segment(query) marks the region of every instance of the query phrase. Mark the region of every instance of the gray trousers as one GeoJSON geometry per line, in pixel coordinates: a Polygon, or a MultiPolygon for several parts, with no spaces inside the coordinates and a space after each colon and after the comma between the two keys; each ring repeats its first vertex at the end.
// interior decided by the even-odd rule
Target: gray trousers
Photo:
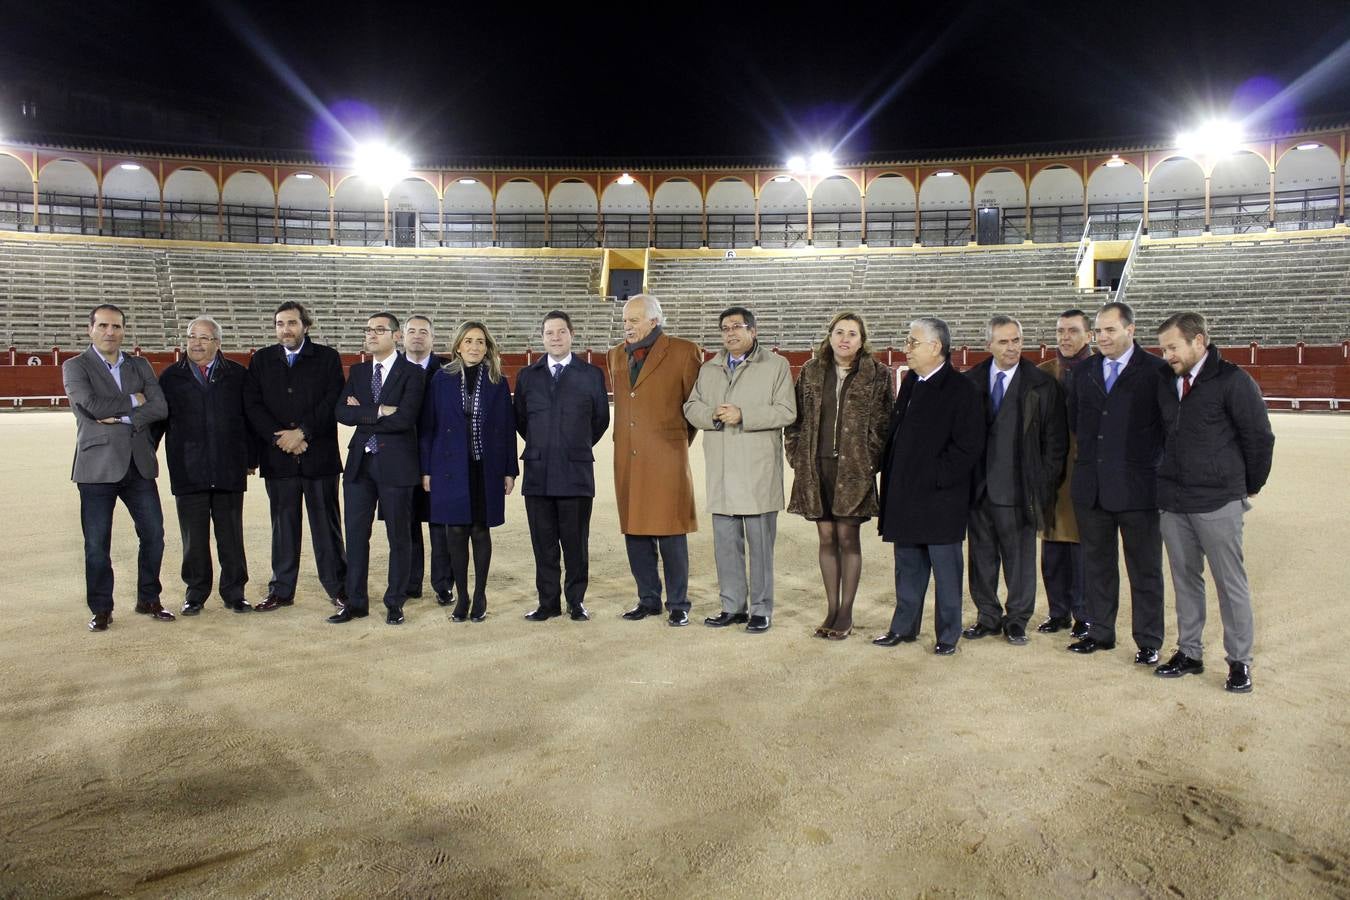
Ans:
{"type": "Polygon", "coordinates": [[[1019,507],[993,505],[986,496],[970,510],[968,525],[968,563],[970,592],[977,610],[979,624],[995,629],[1014,624],[1026,627],[1034,611],[1036,588],[1036,531],[1034,525],[1021,523],[1019,507]],[[1006,608],[1000,604],[997,594],[1000,566],[1006,587],[1006,608]]]}
{"type": "Polygon", "coordinates": [[[745,613],[749,602],[749,615],[771,617],[773,609],[774,565],[774,545],[776,537],[776,511],[755,515],[713,515],[714,550],[722,610],[734,614],[745,613]],[[749,576],[747,585],[747,545],[749,550],[748,570],[749,576]]]}
{"type": "Polygon", "coordinates": [[[1243,517],[1248,504],[1246,500],[1234,500],[1212,512],[1195,514],[1161,512],[1161,534],[1168,553],[1174,589],[1180,650],[1189,658],[1203,659],[1202,634],[1206,618],[1206,594],[1203,576],[1204,563],[1208,561],[1217,592],[1227,661],[1251,665],[1254,627],[1251,600],[1242,547],[1243,517]]]}

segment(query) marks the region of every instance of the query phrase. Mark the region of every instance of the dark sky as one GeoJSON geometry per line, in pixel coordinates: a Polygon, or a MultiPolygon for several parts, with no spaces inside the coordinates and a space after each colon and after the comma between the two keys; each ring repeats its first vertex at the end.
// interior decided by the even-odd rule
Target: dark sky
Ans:
{"type": "Polygon", "coordinates": [[[257,149],[329,155],[316,127],[320,115],[298,97],[303,87],[356,131],[371,115],[415,157],[427,161],[469,157],[780,160],[796,150],[833,146],[840,157],[904,157],[932,150],[1165,140],[1206,111],[1248,110],[1294,86],[1251,125],[1255,130],[1350,120],[1350,3],[1345,0],[1264,3],[1024,2],[817,4],[818,14],[782,16],[787,4],[647,4],[613,9],[587,4],[555,4],[559,15],[530,14],[525,4],[247,2],[236,0],[173,3],[0,0],[7,54],[0,61],[0,78],[33,71],[57,85],[121,84],[154,95],[160,105],[211,106],[241,119],[272,123],[275,146],[257,149]],[[291,68],[293,76],[280,76],[263,61],[267,55],[291,68]]]}

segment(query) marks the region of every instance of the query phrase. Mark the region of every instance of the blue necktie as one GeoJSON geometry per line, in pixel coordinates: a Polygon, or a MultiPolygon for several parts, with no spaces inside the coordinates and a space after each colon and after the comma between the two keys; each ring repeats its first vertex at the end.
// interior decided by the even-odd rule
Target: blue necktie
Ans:
{"type": "Polygon", "coordinates": [[[559,381],[564,367],[562,363],[554,363],[552,374],[554,385],[559,381]]]}
{"type": "Polygon", "coordinates": [[[995,383],[991,395],[991,401],[994,415],[997,416],[1004,398],[1005,392],[1005,373],[1000,371],[996,373],[995,383]]]}
{"type": "MultiPolygon", "coordinates": [[[[371,382],[371,390],[373,403],[378,406],[379,402],[382,385],[382,364],[378,362],[374,364],[371,382]]],[[[372,453],[378,452],[378,442],[376,436],[372,435],[368,440],[365,446],[366,451],[372,453]]]]}
{"type": "Polygon", "coordinates": [[[298,352],[291,352],[287,351],[286,360],[288,367],[293,367],[298,352]]]}
{"type": "Polygon", "coordinates": [[[735,375],[734,373],[741,360],[736,359],[732,358],[728,358],[728,362],[729,374],[735,375]]]}
{"type": "Polygon", "coordinates": [[[1109,360],[1108,363],[1110,369],[1105,378],[1105,390],[1109,395],[1118,377],[1120,364],[1118,360],[1109,360]]]}

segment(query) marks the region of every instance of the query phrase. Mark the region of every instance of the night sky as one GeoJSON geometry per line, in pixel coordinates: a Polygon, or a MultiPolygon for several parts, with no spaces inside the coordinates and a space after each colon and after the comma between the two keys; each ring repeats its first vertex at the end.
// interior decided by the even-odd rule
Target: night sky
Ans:
{"type": "MultiPolygon", "coordinates": [[[[559,4],[560,15],[522,15],[523,4],[174,2],[5,1],[0,79],[38,73],[52,85],[112,84],[166,107],[209,106],[239,121],[268,123],[270,150],[330,157],[341,150],[317,108],[328,109],[356,136],[383,130],[420,162],[476,158],[779,161],[794,152],[827,146],[841,158],[902,158],[931,153],[1165,141],[1203,115],[1261,111],[1248,125],[1254,131],[1350,122],[1350,3],[1345,0],[1269,3],[927,3],[820,4],[818,16],[779,16],[788,6],[637,4],[611,10],[591,4],[559,4]]],[[[151,134],[143,139],[174,142],[174,134],[151,134]]]]}

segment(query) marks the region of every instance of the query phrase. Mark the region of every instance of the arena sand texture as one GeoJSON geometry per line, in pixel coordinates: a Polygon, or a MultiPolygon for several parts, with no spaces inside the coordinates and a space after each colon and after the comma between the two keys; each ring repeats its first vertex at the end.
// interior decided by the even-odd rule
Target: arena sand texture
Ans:
{"type": "MultiPolygon", "coordinates": [[[[202,616],[161,625],[132,614],[135,542],[124,510],[116,518],[117,616],[109,633],[87,632],[77,491],[68,481],[74,429],[67,411],[0,415],[5,464],[0,501],[5,512],[0,610],[0,896],[762,896],[1350,897],[1350,737],[1344,616],[1350,417],[1278,414],[1275,473],[1247,520],[1247,547],[1258,621],[1253,694],[1226,694],[1218,615],[1212,597],[1205,674],[1168,682],[1133,664],[1130,645],[1084,659],[1065,652],[1067,637],[1035,635],[1020,649],[995,638],[963,643],[952,659],[932,656],[931,598],[921,643],[885,650],[867,643],[887,626],[893,602],[889,549],[868,529],[855,637],[837,644],[810,637],[823,612],[813,525],[791,515],[780,518],[774,629],[761,637],[699,624],[719,609],[699,445],[693,451],[702,530],[691,537],[693,626],[620,620],[635,598],[613,507],[610,439],[599,444],[588,623],[521,621],[534,604],[532,562],[520,495],[510,498],[507,525],[496,530],[488,621],[454,625],[429,596],[407,604],[407,625],[392,629],[379,616],[334,628],[306,546],[296,607],[267,614],[233,615],[214,597],[202,616]]],[[[264,487],[252,479],[245,505],[251,600],[266,592],[269,538],[264,487]]],[[[168,546],[163,573],[166,606],[181,606],[177,517],[163,476],[168,546]]],[[[387,549],[375,539],[372,590],[379,597],[387,549]]],[[[1176,640],[1169,586],[1167,654],[1176,640]]]]}

